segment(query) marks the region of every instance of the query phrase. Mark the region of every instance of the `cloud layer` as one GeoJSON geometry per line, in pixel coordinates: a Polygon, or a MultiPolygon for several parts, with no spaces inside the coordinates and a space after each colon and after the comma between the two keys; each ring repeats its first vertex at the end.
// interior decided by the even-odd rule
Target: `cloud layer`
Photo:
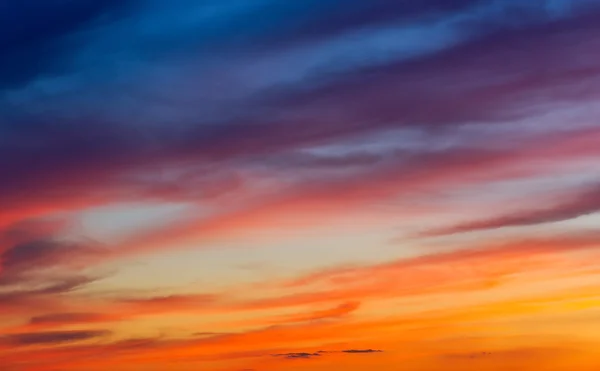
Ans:
{"type": "Polygon", "coordinates": [[[153,0],[21,0],[0,3],[0,331],[0,363],[12,371],[139,369],[276,370],[295,365],[288,360],[309,360],[315,370],[344,368],[359,371],[399,364],[415,370],[465,370],[475,361],[480,369],[528,369],[535,363],[524,354],[545,358],[534,366],[539,370],[594,369],[598,324],[598,235],[600,132],[597,103],[600,93],[600,0],[368,0],[183,0],[176,2],[153,0]]]}

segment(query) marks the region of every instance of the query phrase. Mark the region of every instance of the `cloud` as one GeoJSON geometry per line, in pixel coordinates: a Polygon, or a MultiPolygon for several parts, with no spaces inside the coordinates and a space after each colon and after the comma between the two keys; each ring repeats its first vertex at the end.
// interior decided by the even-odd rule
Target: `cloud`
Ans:
{"type": "Polygon", "coordinates": [[[62,229],[62,223],[28,221],[6,228],[0,238],[0,313],[7,313],[12,314],[19,312],[26,314],[40,310],[60,310],[66,299],[64,295],[77,290],[95,281],[100,277],[81,272],[103,255],[101,250],[90,244],[57,239],[56,232],[62,229]]]}
{"type": "Polygon", "coordinates": [[[68,276],[68,277],[56,279],[54,283],[50,281],[51,283],[41,288],[30,291],[29,292],[36,294],[60,294],[69,292],[79,288],[92,282],[98,279],[94,277],[80,276],[68,276]]]}
{"type": "MultiPolygon", "coordinates": [[[[179,220],[175,224],[153,229],[146,234],[135,236],[114,251],[135,253],[174,243],[179,239],[209,237],[221,233],[229,234],[231,230],[255,229],[268,224],[272,217],[279,219],[281,215],[303,215],[299,209],[319,209],[324,215],[327,210],[334,212],[345,211],[354,205],[360,206],[375,202],[380,202],[389,197],[397,197],[420,188],[443,189],[453,185],[459,186],[476,181],[490,181],[505,179],[507,173],[520,171],[519,176],[533,176],[548,169],[537,167],[538,161],[545,159],[566,163],[592,157],[597,154],[597,148],[593,143],[598,134],[593,128],[562,133],[527,137],[505,149],[486,150],[459,146],[438,151],[426,150],[405,153],[384,161],[374,167],[363,168],[349,173],[329,177],[301,179],[290,187],[281,190],[272,197],[258,198],[256,204],[249,207],[239,205],[237,209],[201,219],[179,220]]],[[[178,189],[174,188],[171,197],[178,197],[178,189]]]]}
{"type": "MultiPolygon", "coordinates": [[[[45,213],[60,208],[88,206],[117,199],[145,196],[130,179],[143,173],[149,163],[174,168],[191,161],[201,164],[235,161],[255,156],[278,158],[279,154],[356,134],[401,127],[454,126],[479,120],[492,121],[522,109],[514,96],[542,92],[558,80],[581,81],[581,72],[594,76],[593,57],[572,59],[583,50],[594,50],[594,28],[576,20],[579,8],[566,2],[525,5],[514,1],[487,3],[479,1],[427,1],[419,5],[381,1],[369,6],[353,2],[341,9],[333,3],[320,6],[325,12],[314,12],[315,2],[305,5],[264,1],[251,5],[212,2],[172,5],[132,2],[99,4],[87,0],[83,6],[63,1],[47,20],[49,32],[35,34],[42,45],[68,43],[65,53],[49,53],[60,68],[41,77],[32,75],[0,98],[11,122],[1,127],[5,139],[0,146],[0,174],[10,174],[0,188],[6,210],[45,213]],[[514,53],[514,40],[531,46],[531,55],[547,54],[561,48],[569,50],[538,61],[548,66],[537,71],[552,71],[532,79],[527,56],[520,58],[517,71],[496,62],[502,55],[514,53]],[[404,47],[412,55],[423,59],[423,63],[409,64],[401,54],[355,62],[352,52],[367,56],[364,49],[377,44],[388,53],[388,44],[397,48],[398,40],[414,40],[404,47]],[[430,39],[444,49],[466,42],[464,50],[438,54],[438,47],[427,45],[429,56],[421,55],[423,29],[436,33],[430,39]],[[203,48],[217,49],[219,68],[212,62],[197,61],[203,48]],[[237,40],[226,26],[235,21],[247,25],[245,36],[237,40]],[[572,29],[581,43],[572,43],[568,37],[547,31],[552,27],[572,29]],[[210,88],[215,76],[239,76],[222,88],[210,88]],[[519,14],[518,29],[483,42],[474,40],[515,27],[515,14],[519,14]],[[239,60],[223,64],[227,48],[242,50],[239,60]],[[299,36],[305,40],[283,47],[268,35],[277,35],[287,41],[299,36]],[[323,83],[303,82],[308,70],[331,71],[316,74],[323,83]],[[534,23],[559,22],[540,31],[527,26],[534,23]],[[251,98],[228,99],[236,91],[245,91],[251,98]],[[256,60],[255,47],[273,51],[256,60]],[[142,130],[139,123],[156,119],[174,124],[149,123],[142,130]],[[280,17],[297,16],[287,29],[280,17]],[[242,41],[257,40],[246,54],[242,41]],[[259,22],[255,14],[272,14],[276,16],[259,22]],[[209,101],[223,89],[224,102],[209,101]],[[156,88],[164,80],[174,83],[155,93],[156,88]],[[210,93],[190,97],[188,91],[205,91],[210,93]],[[169,58],[176,49],[181,51],[176,61],[169,58]],[[198,83],[190,84],[189,75],[198,76],[198,83]],[[452,95],[438,86],[453,86],[452,95]],[[324,53],[339,49],[342,57],[324,53]],[[457,40],[446,41],[443,35],[455,35],[457,40]],[[411,23],[406,20],[408,13],[418,18],[411,23]],[[409,33],[407,38],[395,38],[396,33],[409,33]],[[123,43],[111,43],[118,34],[123,43]],[[434,27],[423,19],[436,19],[434,27]],[[375,69],[363,72],[365,64],[375,69]],[[299,64],[288,63],[288,59],[303,62],[299,64]],[[449,84],[456,78],[463,84],[449,84]],[[323,73],[336,78],[322,79],[323,73]],[[267,30],[286,28],[275,33],[267,30]]],[[[45,50],[35,44],[23,47],[27,50],[45,50]]]]}
{"type": "Polygon", "coordinates": [[[352,349],[348,350],[344,350],[341,352],[346,353],[362,354],[367,353],[379,353],[383,352],[382,350],[366,349],[352,349]]]}
{"type": "MultiPolygon", "coordinates": [[[[584,261],[571,259],[571,254],[594,252],[599,247],[600,236],[593,231],[578,231],[571,234],[558,233],[542,237],[516,238],[492,242],[478,242],[460,246],[448,251],[368,265],[336,266],[276,282],[268,281],[251,286],[256,293],[255,297],[240,297],[236,290],[219,294],[197,294],[134,298],[125,297],[107,300],[101,308],[109,317],[116,316],[131,320],[147,316],[188,313],[202,313],[208,316],[224,312],[242,314],[267,312],[267,316],[235,321],[236,326],[250,326],[267,323],[278,326],[306,325],[324,323],[346,323],[347,317],[356,313],[363,303],[375,300],[424,297],[440,294],[457,294],[481,292],[497,289],[509,284],[515,275],[536,275],[553,269],[571,272],[574,264],[582,269],[586,267],[584,261]],[[272,315],[272,311],[297,308],[294,314],[272,315]],[[263,294],[261,289],[268,289],[263,294]]],[[[223,336],[230,338],[233,334],[223,336]]]]}
{"type": "MultiPolygon", "coordinates": [[[[417,192],[438,192],[467,185],[481,184],[555,174],[556,168],[539,166],[541,161],[553,162],[557,166],[593,158],[598,155],[598,148],[595,144],[600,134],[594,127],[564,132],[553,132],[518,138],[508,135],[515,141],[505,147],[485,149],[476,146],[459,144],[453,147],[434,150],[425,148],[412,151],[383,162],[376,166],[346,173],[291,181],[291,185],[276,189],[268,196],[259,197],[247,207],[241,205],[213,216],[183,220],[161,228],[154,228],[146,234],[135,236],[124,244],[123,252],[129,251],[151,250],[166,244],[188,239],[199,239],[222,235],[230,236],[232,231],[242,233],[246,230],[256,230],[288,215],[299,218],[313,210],[318,210],[321,216],[347,213],[358,207],[367,207],[371,204],[386,201],[393,197],[397,200],[417,192]]],[[[303,220],[300,224],[306,227],[312,226],[309,220],[303,220]]]]}
{"type": "MultiPolygon", "coordinates": [[[[241,321],[241,324],[269,323],[273,325],[287,325],[307,323],[332,322],[343,321],[359,309],[361,305],[361,301],[350,301],[324,309],[311,311],[303,308],[302,312],[296,314],[272,316],[267,318],[261,318],[241,321]]],[[[252,300],[244,302],[234,301],[234,303],[222,303],[227,310],[234,310],[243,312],[247,310],[270,310],[269,306],[252,300]]],[[[303,303],[286,302],[285,299],[280,302],[276,300],[266,300],[273,305],[271,308],[285,307],[287,306],[291,307],[302,306],[303,303]]],[[[320,304],[317,294],[315,304],[320,304]]],[[[336,300],[333,297],[332,302],[336,300]]],[[[306,302],[303,304],[310,304],[306,302]]]]}
{"type": "Polygon", "coordinates": [[[596,184],[592,187],[586,187],[581,190],[576,190],[571,194],[564,196],[567,200],[558,202],[554,205],[547,206],[545,205],[536,209],[526,209],[517,211],[512,213],[478,221],[461,224],[428,232],[424,235],[446,235],[458,233],[495,229],[509,227],[514,227],[535,225],[569,220],[584,216],[593,214],[600,211],[600,189],[596,184]]]}
{"type": "Polygon", "coordinates": [[[360,302],[355,301],[351,302],[343,303],[335,307],[328,309],[317,311],[311,313],[293,316],[290,316],[282,320],[283,323],[299,322],[314,321],[334,319],[342,318],[350,314],[359,309],[360,305],[360,302]]]}
{"type": "Polygon", "coordinates": [[[15,271],[23,272],[55,267],[61,265],[75,265],[81,260],[100,252],[86,246],[49,240],[35,240],[13,246],[2,253],[0,257],[2,262],[2,272],[6,274],[15,271]]]}
{"type": "Polygon", "coordinates": [[[102,15],[115,10],[123,2],[113,1],[105,1],[101,2],[92,0],[76,1],[62,1],[52,0],[44,2],[27,0],[20,2],[3,5],[3,10],[0,20],[2,35],[0,39],[0,50],[5,57],[0,64],[1,68],[0,77],[0,91],[4,91],[47,76],[64,73],[68,66],[64,59],[70,52],[70,48],[77,48],[81,47],[71,36],[79,32],[84,32],[87,27],[102,15]]]}
{"type": "MultiPolygon", "coordinates": [[[[434,313],[432,318],[428,314],[419,313],[408,318],[404,315],[334,325],[326,323],[271,327],[241,332],[227,337],[189,338],[148,338],[132,339],[107,343],[73,344],[58,348],[51,348],[32,350],[31,357],[46,362],[52,360],[55,366],[64,365],[72,367],[75,359],[77,367],[105,367],[124,362],[132,358],[139,359],[140,364],[148,362],[154,365],[171,364],[175,361],[192,362],[229,361],[241,358],[257,358],[257,364],[263,364],[265,356],[287,361],[286,355],[303,354],[321,354],[321,356],[307,356],[311,359],[335,360],[344,357],[352,358],[361,354],[380,354],[377,349],[361,348],[346,348],[342,346],[328,346],[328,351],[309,350],[303,347],[307,344],[323,344],[324,338],[330,345],[338,339],[348,346],[348,339],[355,338],[365,339],[366,330],[372,334],[390,333],[391,329],[406,329],[406,337],[384,337],[376,335],[370,336],[378,342],[402,347],[407,351],[422,351],[421,345],[431,346],[430,340],[448,334],[448,328],[442,324],[461,322],[471,323],[475,319],[487,320],[506,315],[498,312],[504,306],[497,303],[488,304],[483,308],[477,305],[459,308],[455,311],[441,311],[434,313]],[[282,348],[281,338],[286,338],[285,348],[282,348]],[[153,355],[152,359],[144,358],[149,352],[153,355]],[[297,346],[298,351],[289,351],[297,346]],[[337,349],[351,351],[347,353],[337,349]]],[[[1,360],[13,361],[19,355],[9,354],[1,360]]],[[[556,302],[554,297],[548,299],[548,306],[556,302]]],[[[514,314],[521,318],[521,313],[518,309],[514,314]]],[[[307,360],[301,355],[296,359],[307,360]]],[[[463,346],[459,341],[455,346],[463,346]]],[[[500,336],[499,339],[512,339],[500,336]]]]}
{"type": "MultiPolygon", "coordinates": [[[[371,327],[351,324],[370,301],[494,289],[515,276],[568,266],[571,251],[590,253],[598,246],[598,234],[577,231],[578,235],[505,241],[483,241],[464,250],[352,267],[334,267],[288,280],[267,283],[277,292],[237,292],[116,298],[76,292],[98,279],[87,271],[136,255],[188,245],[214,248],[212,238],[237,238],[248,242],[250,234],[275,227],[299,230],[344,217],[364,215],[393,203],[396,218],[421,216],[413,202],[417,193],[442,214],[446,204],[433,198],[469,188],[564,175],[585,168],[600,155],[596,103],[599,97],[600,1],[442,0],[291,0],[121,1],[73,0],[23,1],[0,4],[0,299],[0,314],[11,323],[22,318],[22,329],[37,330],[122,320],[130,327],[155,326],[161,321],[137,321],[144,316],[178,314],[230,315],[249,326],[251,311],[268,311],[263,322],[277,325],[227,335],[205,334],[192,339],[144,338],[104,344],[79,344],[87,340],[103,340],[102,331],[17,332],[2,339],[4,346],[65,345],[60,351],[26,350],[28,369],[46,369],[37,359],[58,368],[115,368],[126,357],[156,350],[157,364],[170,357],[241,355],[271,349],[283,358],[312,359],[328,352],[287,353],[278,347],[285,338],[296,348],[325,339],[364,335],[371,327]],[[179,202],[190,206],[177,219],[128,236],[103,250],[97,244],[68,238],[81,214],[99,206],[151,202],[179,202]]],[[[434,233],[450,233],[563,221],[599,211],[597,190],[586,190],[538,207],[496,214],[434,233]]],[[[346,349],[343,354],[376,353],[371,349],[346,349]]],[[[472,201],[482,194],[474,192],[465,197],[472,201]]],[[[17,359],[1,355],[0,363],[17,359]]]]}
{"type": "Polygon", "coordinates": [[[36,279],[27,279],[11,282],[12,287],[3,288],[0,294],[0,314],[16,315],[14,314],[24,315],[42,310],[49,311],[62,310],[68,298],[63,294],[69,294],[97,280],[97,277],[91,277],[80,275],[62,275],[54,276],[43,276],[36,279]]]}
{"type": "Polygon", "coordinates": [[[68,223],[64,220],[60,218],[50,218],[46,219],[24,219],[8,225],[0,225],[0,251],[4,252],[8,248],[17,244],[32,241],[37,241],[49,239],[58,234],[65,228],[68,223]]]}
{"type": "Polygon", "coordinates": [[[2,342],[10,346],[23,346],[46,345],[58,345],[68,343],[90,340],[103,337],[109,335],[111,331],[94,331],[88,330],[86,331],[61,331],[49,332],[29,333],[5,335],[0,340],[2,342]]]}
{"type": "Polygon", "coordinates": [[[209,332],[198,332],[193,334],[194,336],[203,337],[224,336],[229,334],[227,333],[209,332]]]}
{"type": "MultiPolygon", "coordinates": [[[[522,25],[570,17],[579,13],[595,2],[586,1],[573,5],[567,1],[557,1],[523,5],[516,1],[496,1],[491,4],[477,0],[455,0],[451,1],[427,0],[415,5],[405,1],[393,3],[382,0],[375,0],[368,5],[355,1],[344,2],[343,7],[336,1],[316,2],[317,1],[279,3],[271,0],[262,0],[246,4],[228,0],[219,2],[212,0],[201,3],[186,1],[176,4],[163,4],[156,1],[144,2],[51,1],[47,5],[28,0],[26,5],[11,5],[5,13],[24,19],[20,24],[9,19],[3,23],[5,29],[14,32],[5,36],[0,45],[8,56],[7,69],[19,72],[12,82],[12,86],[35,82],[46,77],[74,78],[83,72],[93,82],[115,66],[115,60],[121,61],[122,67],[138,78],[155,64],[165,63],[163,56],[178,52],[195,59],[199,53],[209,50],[224,53],[233,48],[248,52],[258,49],[277,50],[283,45],[292,45],[294,49],[308,49],[311,53],[303,59],[320,61],[332,57],[322,50],[321,44],[344,45],[340,39],[349,39],[360,45],[362,39],[350,36],[363,32],[370,36],[369,43],[386,42],[385,31],[392,25],[409,30],[407,39],[411,40],[409,51],[414,52],[431,48],[428,44],[439,38],[438,33],[447,32],[453,35],[457,42],[462,42],[478,35],[522,25]],[[419,44],[414,33],[428,26],[434,30],[433,38],[419,44]],[[36,74],[32,65],[25,63],[25,56],[43,57],[41,65],[47,67],[36,74]],[[243,36],[235,33],[227,26],[233,23],[243,25],[245,32],[243,36]],[[105,64],[93,64],[93,56],[106,60],[105,64]],[[121,43],[110,43],[116,34],[121,34],[121,43]],[[43,20],[29,14],[49,14],[43,20]],[[449,24],[439,31],[434,25],[449,24]],[[264,15],[263,20],[258,22],[258,15],[264,15]],[[121,33],[125,28],[129,28],[130,33],[121,33]]],[[[350,54],[346,61],[339,59],[335,61],[351,65],[356,56],[350,54]]],[[[399,44],[388,41],[385,45],[392,48],[399,44]]],[[[287,69],[302,69],[303,63],[287,69]]]]}
{"type": "Polygon", "coordinates": [[[24,311],[25,314],[39,309],[54,310],[60,310],[61,304],[66,300],[64,294],[70,293],[96,281],[99,277],[82,272],[103,255],[103,251],[88,243],[83,243],[59,239],[56,235],[57,225],[53,223],[26,222],[6,229],[0,244],[0,312],[24,311]]]}
{"type": "Polygon", "coordinates": [[[48,325],[52,326],[85,323],[101,322],[106,321],[113,320],[115,319],[104,314],[91,312],[85,313],[86,312],[74,313],[55,313],[37,316],[31,318],[29,323],[32,325],[48,325]]]}
{"type": "Polygon", "coordinates": [[[553,258],[576,252],[593,251],[597,250],[600,236],[592,231],[586,234],[581,232],[534,238],[516,239],[500,242],[485,244],[480,243],[447,252],[429,254],[412,258],[401,259],[380,264],[333,267],[302,276],[276,285],[282,289],[281,295],[252,300],[240,304],[241,308],[252,309],[270,309],[327,303],[343,300],[358,300],[367,301],[372,299],[426,296],[426,295],[484,291],[498,287],[514,274],[524,274],[544,271],[544,269],[563,269],[561,265],[553,258]],[[388,282],[395,282],[391,287],[388,282]]]}
{"type": "Polygon", "coordinates": [[[565,357],[570,358],[576,352],[572,345],[567,343],[563,345],[553,344],[545,346],[542,345],[536,346],[509,347],[487,351],[461,352],[443,354],[438,356],[440,360],[448,362],[459,361],[485,361],[497,363],[502,362],[511,362],[529,360],[544,364],[547,362],[555,362],[560,359],[565,357]]]}
{"type": "Polygon", "coordinates": [[[316,357],[320,357],[322,353],[311,353],[302,352],[298,353],[291,353],[275,354],[272,356],[277,357],[283,357],[287,359],[310,359],[316,357]]]}
{"type": "Polygon", "coordinates": [[[320,351],[311,353],[309,352],[286,353],[278,354],[274,354],[271,356],[278,357],[282,357],[288,359],[309,359],[322,356],[327,354],[334,353],[359,354],[379,353],[383,352],[382,350],[368,349],[347,349],[349,350],[333,351],[320,351]]]}
{"type": "Polygon", "coordinates": [[[191,295],[178,295],[160,296],[145,298],[123,298],[116,301],[116,304],[125,308],[129,312],[133,314],[156,314],[173,312],[198,311],[204,309],[214,308],[221,298],[222,299],[220,295],[212,294],[193,294],[191,295]]]}
{"type": "MultiPolygon", "coordinates": [[[[43,310],[47,314],[33,316],[24,328],[30,329],[61,326],[79,323],[97,323],[119,321],[135,321],[143,317],[191,313],[209,316],[227,313],[244,316],[253,313],[267,313],[260,316],[237,320],[231,325],[247,327],[268,324],[280,326],[297,326],[315,324],[345,324],[350,315],[357,318],[355,314],[362,304],[377,300],[426,297],[438,294],[463,294],[495,289],[510,283],[510,278],[516,275],[539,274],[553,269],[571,272],[574,265],[584,270],[584,261],[570,259],[570,253],[593,252],[598,246],[599,236],[592,232],[585,234],[577,232],[572,235],[558,234],[542,238],[518,239],[462,246],[459,250],[397,260],[379,264],[334,267],[282,281],[268,282],[252,286],[255,297],[240,297],[237,291],[214,294],[198,294],[145,297],[108,297],[94,301],[98,312],[61,312],[56,306],[56,300],[64,300],[61,294],[71,292],[90,282],[86,277],[74,278],[23,291],[15,291],[0,298],[5,307],[43,310]],[[294,309],[295,314],[273,315],[272,311],[294,309]],[[263,293],[261,289],[269,289],[263,293]]],[[[201,333],[200,338],[212,341],[232,339],[239,337],[232,328],[222,333],[201,333]]]]}

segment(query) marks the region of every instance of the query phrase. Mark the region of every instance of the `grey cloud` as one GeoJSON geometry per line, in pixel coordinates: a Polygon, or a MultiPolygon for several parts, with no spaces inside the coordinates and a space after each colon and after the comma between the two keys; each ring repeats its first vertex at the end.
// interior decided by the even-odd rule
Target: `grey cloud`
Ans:
{"type": "Polygon", "coordinates": [[[0,294],[0,311],[6,308],[13,308],[32,309],[30,308],[42,309],[47,305],[54,305],[61,295],[72,292],[98,279],[96,277],[78,276],[65,276],[61,277],[45,276],[32,278],[30,277],[22,277],[8,281],[4,277],[0,284],[5,286],[0,294]]]}
{"type": "Polygon", "coordinates": [[[359,354],[379,353],[383,352],[382,350],[370,349],[347,349],[349,350],[334,351],[330,351],[320,350],[316,352],[295,352],[278,354],[274,354],[271,356],[278,357],[282,357],[288,359],[309,359],[322,356],[327,354],[334,353],[359,354]]]}
{"type": "Polygon", "coordinates": [[[47,332],[27,333],[6,335],[6,336],[0,338],[0,342],[4,342],[11,346],[23,346],[46,345],[58,345],[66,343],[71,343],[100,338],[111,334],[110,332],[105,330],[89,330],[87,331],[61,331],[47,332]]]}
{"type": "Polygon", "coordinates": [[[423,233],[424,236],[437,236],[478,231],[490,230],[508,227],[514,227],[536,225],[548,223],[564,221],[596,213],[600,211],[600,188],[597,184],[592,187],[586,187],[574,190],[574,196],[566,196],[567,200],[550,206],[546,205],[531,209],[524,209],[508,214],[443,228],[423,233]]]}
{"type": "Polygon", "coordinates": [[[352,353],[356,354],[365,353],[378,353],[383,352],[382,350],[370,349],[350,349],[348,350],[344,350],[341,352],[346,353],[352,353]]]}
{"type": "Polygon", "coordinates": [[[42,268],[47,268],[55,266],[72,264],[88,256],[92,256],[99,252],[89,247],[73,243],[48,240],[36,240],[15,245],[3,252],[0,257],[4,271],[23,270],[29,271],[42,268]]]}
{"type": "Polygon", "coordinates": [[[272,356],[277,357],[282,357],[288,359],[308,359],[316,357],[320,357],[322,355],[319,353],[312,353],[300,352],[298,353],[291,353],[275,354],[272,356]]]}
{"type": "Polygon", "coordinates": [[[31,318],[30,323],[35,325],[39,324],[50,325],[54,325],[93,322],[105,319],[107,317],[101,313],[87,312],[89,313],[81,312],[75,312],[71,313],[56,313],[37,316],[31,318]]]}

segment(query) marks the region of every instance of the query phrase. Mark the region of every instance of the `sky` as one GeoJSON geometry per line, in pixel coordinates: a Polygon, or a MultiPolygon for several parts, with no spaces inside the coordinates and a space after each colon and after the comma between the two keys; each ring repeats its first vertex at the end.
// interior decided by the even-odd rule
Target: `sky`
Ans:
{"type": "Polygon", "coordinates": [[[600,366],[600,166],[600,0],[7,0],[0,2],[0,370],[5,371],[332,371],[598,370],[600,366]]]}

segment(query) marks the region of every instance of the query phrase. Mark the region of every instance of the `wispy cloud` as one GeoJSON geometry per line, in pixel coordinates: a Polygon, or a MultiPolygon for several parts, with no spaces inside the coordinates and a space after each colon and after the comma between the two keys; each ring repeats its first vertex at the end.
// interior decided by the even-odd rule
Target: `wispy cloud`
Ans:
{"type": "Polygon", "coordinates": [[[315,357],[320,357],[322,353],[315,352],[317,353],[309,353],[302,352],[298,353],[293,353],[275,354],[272,356],[279,357],[283,357],[287,359],[309,359],[315,357]]]}
{"type": "Polygon", "coordinates": [[[283,357],[287,359],[310,359],[316,357],[321,357],[321,356],[333,353],[359,354],[380,353],[384,351],[381,350],[369,349],[347,349],[349,350],[333,351],[319,351],[311,353],[304,352],[276,354],[272,355],[275,357],[283,357]]]}
{"type": "Polygon", "coordinates": [[[0,342],[13,346],[23,346],[46,345],[57,345],[67,343],[89,340],[102,337],[110,334],[110,332],[105,330],[101,331],[64,331],[31,333],[15,334],[7,335],[1,338],[0,342]]]}
{"type": "Polygon", "coordinates": [[[563,201],[559,201],[554,205],[544,205],[532,210],[520,210],[510,214],[502,215],[488,219],[462,224],[425,233],[427,235],[443,235],[501,228],[505,227],[526,226],[569,220],[584,216],[593,214],[600,211],[600,193],[598,185],[590,187],[586,187],[581,190],[574,191],[574,195],[569,194],[565,196],[567,200],[563,201]]]}

